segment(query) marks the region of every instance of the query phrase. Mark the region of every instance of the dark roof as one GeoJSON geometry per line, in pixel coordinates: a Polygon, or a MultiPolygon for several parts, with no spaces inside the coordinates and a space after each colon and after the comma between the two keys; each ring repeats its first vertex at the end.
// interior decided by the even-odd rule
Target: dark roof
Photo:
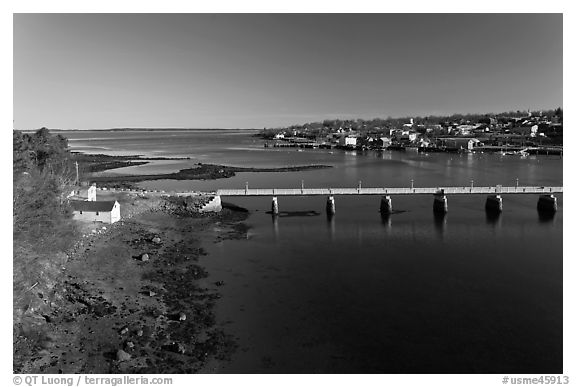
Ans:
{"type": "Polygon", "coordinates": [[[70,203],[73,210],[77,211],[96,212],[110,212],[114,206],[117,201],[71,201],[70,203]]]}

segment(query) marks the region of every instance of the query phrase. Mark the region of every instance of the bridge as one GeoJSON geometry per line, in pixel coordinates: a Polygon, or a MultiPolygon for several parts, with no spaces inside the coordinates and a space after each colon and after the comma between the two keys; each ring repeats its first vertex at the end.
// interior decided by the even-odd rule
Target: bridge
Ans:
{"type": "Polygon", "coordinates": [[[279,210],[278,203],[278,196],[327,196],[326,210],[328,214],[335,214],[335,195],[382,195],[380,210],[384,215],[392,213],[392,195],[434,195],[433,210],[438,213],[446,213],[448,209],[447,195],[474,195],[483,194],[488,195],[486,202],[486,211],[501,212],[503,207],[501,194],[540,194],[537,206],[538,211],[551,212],[557,211],[557,199],[554,194],[563,192],[563,187],[559,186],[503,186],[499,185],[487,187],[474,187],[473,185],[465,187],[428,187],[370,188],[364,188],[360,186],[352,188],[298,188],[251,188],[247,186],[243,189],[220,189],[215,192],[215,201],[220,205],[220,197],[225,196],[237,197],[272,196],[272,214],[278,214],[279,210]]]}
{"type": "Polygon", "coordinates": [[[407,195],[430,194],[436,194],[442,191],[446,194],[522,194],[550,194],[563,192],[563,187],[547,187],[523,186],[505,187],[501,186],[487,187],[470,187],[436,187],[430,188],[426,187],[416,188],[364,188],[360,187],[354,188],[326,188],[264,189],[220,189],[216,191],[216,195],[223,196],[307,196],[330,195],[407,195]]]}
{"type": "Polygon", "coordinates": [[[221,189],[211,192],[203,192],[193,191],[168,193],[164,191],[152,190],[153,191],[141,190],[106,188],[98,188],[102,190],[137,192],[148,194],[158,194],[162,196],[191,196],[204,198],[199,212],[217,212],[222,210],[221,197],[243,197],[266,196],[272,197],[272,204],[271,211],[273,215],[279,213],[278,196],[327,196],[326,210],[329,215],[335,214],[335,195],[381,195],[380,212],[385,215],[392,213],[392,195],[433,195],[433,209],[435,213],[445,214],[448,210],[448,204],[447,195],[476,195],[481,194],[488,195],[486,201],[486,211],[500,213],[503,209],[502,194],[539,194],[537,205],[538,212],[551,213],[557,212],[557,199],[554,194],[563,193],[563,186],[503,186],[499,185],[487,187],[462,186],[442,187],[417,187],[377,188],[364,188],[360,186],[353,188],[304,188],[302,184],[300,188],[262,188],[250,189],[247,184],[244,189],[221,189]]]}

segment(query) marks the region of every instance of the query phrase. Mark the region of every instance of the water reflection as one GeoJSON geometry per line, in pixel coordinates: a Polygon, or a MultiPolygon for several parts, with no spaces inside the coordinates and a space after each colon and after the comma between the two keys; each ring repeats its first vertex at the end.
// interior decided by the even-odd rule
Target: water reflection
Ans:
{"type": "Polygon", "coordinates": [[[438,235],[441,237],[443,237],[446,230],[447,218],[447,214],[444,212],[434,212],[434,226],[436,230],[438,235]]]}
{"type": "Polygon", "coordinates": [[[554,223],[555,215],[556,214],[555,212],[547,211],[538,211],[538,218],[540,223],[554,223]]]}
{"type": "Polygon", "coordinates": [[[275,214],[272,214],[273,230],[274,237],[276,241],[278,241],[279,235],[279,219],[278,221],[279,216],[275,214]]]}
{"type": "Polygon", "coordinates": [[[476,158],[477,158],[475,154],[471,152],[466,154],[466,165],[470,170],[470,171],[474,170],[471,168],[473,168],[476,158]]]}
{"type": "Polygon", "coordinates": [[[335,219],[335,215],[330,213],[326,213],[326,217],[329,235],[329,237],[330,241],[334,241],[336,238],[335,236],[336,232],[335,219]]]}
{"type": "Polygon", "coordinates": [[[381,216],[381,221],[382,223],[388,231],[391,229],[392,225],[392,218],[390,213],[381,212],[380,214],[381,216]]]}
{"type": "Polygon", "coordinates": [[[356,239],[359,247],[361,247],[363,244],[363,229],[362,225],[358,224],[356,226],[356,239]]]}
{"type": "Polygon", "coordinates": [[[393,159],[391,151],[381,151],[379,154],[380,158],[383,160],[391,160],[393,159]]]}
{"type": "Polygon", "coordinates": [[[486,216],[486,224],[491,225],[495,228],[501,228],[502,223],[501,216],[501,212],[499,211],[490,211],[488,210],[485,212],[486,216]]]}

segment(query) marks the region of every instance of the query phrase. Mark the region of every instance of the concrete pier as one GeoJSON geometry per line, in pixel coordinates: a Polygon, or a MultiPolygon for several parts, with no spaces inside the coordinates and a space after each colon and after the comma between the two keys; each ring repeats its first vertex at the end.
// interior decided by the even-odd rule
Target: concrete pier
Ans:
{"type": "Polygon", "coordinates": [[[335,203],[334,196],[329,196],[327,200],[326,206],[326,210],[327,214],[332,215],[336,214],[335,213],[335,203]]]}
{"type": "Polygon", "coordinates": [[[553,213],[557,211],[557,198],[553,195],[541,195],[539,198],[537,205],[537,210],[540,212],[546,212],[553,213]]]}
{"type": "Polygon", "coordinates": [[[382,197],[380,205],[380,212],[383,214],[391,214],[392,212],[392,204],[391,197],[387,195],[382,197]]]}
{"type": "Polygon", "coordinates": [[[271,211],[273,215],[278,215],[279,211],[279,209],[277,197],[273,197],[272,200],[271,211]]]}
{"type": "Polygon", "coordinates": [[[200,213],[211,212],[219,212],[222,210],[222,206],[221,197],[218,195],[215,196],[210,198],[199,210],[200,213]]]}
{"type": "Polygon", "coordinates": [[[434,196],[433,209],[434,213],[442,214],[448,212],[448,207],[447,198],[442,190],[441,192],[435,193],[434,196]]]}
{"type": "Polygon", "coordinates": [[[485,208],[487,212],[495,212],[497,213],[502,212],[503,208],[503,204],[502,197],[499,195],[491,195],[487,197],[486,202],[485,208]]]}

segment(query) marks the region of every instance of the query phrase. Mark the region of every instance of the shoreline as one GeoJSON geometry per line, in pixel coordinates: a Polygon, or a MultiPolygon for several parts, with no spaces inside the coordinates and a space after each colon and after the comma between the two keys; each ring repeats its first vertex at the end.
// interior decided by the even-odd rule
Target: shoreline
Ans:
{"type": "Polygon", "coordinates": [[[193,214],[161,198],[152,196],[114,193],[124,209],[123,220],[112,225],[90,224],[63,264],[61,280],[55,288],[55,302],[38,317],[38,312],[29,311],[24,313],[20,326],[14,328],[14,373],[182,373],[211,372],[203,368],[228,358],[235,349],[235,340],[220,328],[214,316],[214,304],[219,297],[218,288],[223,285],[209,275],[198,263],[198,258],[206,253],[203,248],[207,243],[243,237],[248,229],[242,222],[248,217],[248,213],[228,208],[217,214],[193,214]],[[35,320],[31,328],[26,326],[26,320],[35,320]],[[212,230],[216,224],[224,232],[212,230]]]}
{"type": "Polygon", "coordinates": [[[152,157],[146,157],[142,155],[133,155],[135,156],[121,155],[116,156],[101,154],[88,154],[77,151],[70,152],[73,160],[82,164],[82,169],[86,172],[91,173],[132,166],[143,165],[147,164],[151,161],[182,160],[190,160],[190,157],[184,158],[152,157]]]}
{"type": "Polygon", "coordinates": [[[93,176],[93,173],[130,166],[145,165],[150,161],[161,160],[189,160],[189,158],[147,158],[140,156],[112,156],[99,154],[97,155],[87,155],[78,153],[74,153],[76,160],[88,163],[82,167],[90,174],[89,179],[91,183],[98,183],[99,186],[110,188],[130,188],[134,187],[133,183],[137,183],[145,181],[162,180],[213,180],[232,177],[241,172],[292,172],[312,170],[334,168],[329,165],[313,165],[293,166],[269,168],[249,167],[238,167],[214,164],[197,163],[196,167],[181,169],[177,172],[170,173],[150,174],[118,175],[109,175],[93,176]]]}

